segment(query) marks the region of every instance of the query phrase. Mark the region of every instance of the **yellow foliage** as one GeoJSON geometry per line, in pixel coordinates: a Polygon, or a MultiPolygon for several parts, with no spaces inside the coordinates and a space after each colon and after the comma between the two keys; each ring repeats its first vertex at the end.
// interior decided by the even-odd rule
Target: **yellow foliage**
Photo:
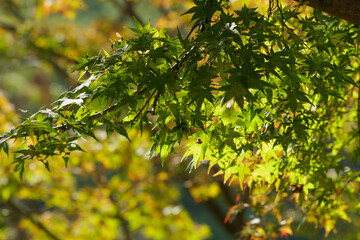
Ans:
{"type": "Polygon", "coordinates": [[[38,5],[37,12],[36,10],[36,15],[38,18],[42,18],[47,17],[51,14],[54,13],[58,13],[62,14],[66,17],[72,19],[76,16],[76,11],[85,7],[85,3],[81,0],[41,0],[38,5]]]}
{"type": "Polygon", "coordinates": [[[196,187],[194,187],[190,188],[190,192],[193,197],[196,201],[206,201],[207,199],[216,197],[220,192],[220,189],[217,183],[212,183],[208,185],[203,185],[196,187]]]}

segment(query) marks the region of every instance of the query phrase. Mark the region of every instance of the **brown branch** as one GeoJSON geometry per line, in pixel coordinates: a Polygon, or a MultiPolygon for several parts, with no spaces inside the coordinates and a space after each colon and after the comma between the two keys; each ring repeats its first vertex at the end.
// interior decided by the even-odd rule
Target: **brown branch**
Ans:
{"type": "MultiPolygon", "coordinates": [[[[143,107],[140,110],[133,120],[134,121],[138,118],[148,104],[151,99],[156,91],[157,91],[157,94],[155,96],[152,107],[150,113],[152,115],[156,114],[155,113],[156,108],[158,100],[161,94],[161,92],[157,90],[154,90],[154,91],[151,95],[147,100],[143,107]]],[[[180,69],[184,64],[186,60],[191,54],[195,49],[193,46],[180,60],[171,67],[169,72],[175,72],[175,75],[178,75],[177,74],[180,69]]],[[[156,73],[152,68],[148,67],[155,75],[156,73]]]]}
{"type": "MultiPolygon", "coordinates": [[[[360,154],[360,89],[358,86],[358,94],[357,105],[357,111],[358,129],[357,134],[358,132],[358,141],[359,141],[358,145],[358,149],[357,149],[359,152],[360,154]]],[[[358,85],[359,87],[360,85],[360,79],[358,82],[358,85]]]]}
{"type": "MultiPolygon", "coordinates": [[[[358,95],[357,103],[358,103],[357,109],[358,125],[358,130],[359,136],[360,138],[360,89],[358,86],[358,95]]],[[[360,85],[360,79],[358,82],[358,85],[359,87],[360,85]]]]}
{"type": "MultiPolygon", "coordinates": [[[[132,121],[135,122],[137,118],[141,115],[144,109],[146,108],[149,103],[151,99],[154,95],[157,90],[154,90],[152,94],[151,94],[149,98],[148,98],[143,106],[139,111],[132,121]]],[[[133,126],[134,123],[130,124],[133,126]]]]}
{"type": "MultiPolygon", "coordinates": [[[[132,240],[131,233],[131,232],[128,226],[126,219],[121,212],[119,207],[116,201],[112,196],[115,193],[112,193],[109,198],[109,199],[115,207],[116,209],[115,219],[116,217],[121,223],[121,227],[125,236],[125,240],[132,240]]],[[[106,182],[102,181],[101,180],[102,176],[105,176],[105,173],[100,173],[97,171],[92,171],[91,176],[92,174],[92,180],[98,185],[104,188],[109,188],[109,187],[106,182]]],[[[126,189],[129,190],[130,190],[130,188],[126,189]]]]}
{"type": "Polygon", "coordinates": [[[7,31],[16,32],[17,30],[18,29],[14,26],[6,23],[0,22],[0,28],[2,28],[7,31]]]}
{"type": "Polygon", "coordinates": [[[231,224],[225,223],[224,224],[225,215],[223,211],[219,208],[218,204],[215,203],[214,200],[210,199],[209,200],[202,202],[210,214],[215,218],[219,225],[220,223],[226,230],[228,232],[232,234],[236,233],[232,227],[231,224]]]}
{"type": "Polygon", "coordinates": [[[32,214],[26,210],[25,211],[24,206],[21,206],[20,202],[19,202],[13,198],[10,198],[5,204],[18,213],[22,216],[28,218],[31,222],[32,223],[44,232],[46,233],[46,235],[52,239],[56,240],[60,240],[60,238],[55,235],[42,223],[32,214]]]}
{"type": "MultiPolygon", "coordinates": [[[[173,65],[170,69],[170,73],[174,71],[176,76],[179,71],[184,65],[187,59],[192,53],[198,49],[198,47],[193,47],[183,55],[179,61],[174,64],[173,65]]],[[[133,127],[134,123],[148,105],[155,93],[156,92],[158,92],[153,103],[152,110],[153,114],[154,113],[156,108],[158,99],[160,95],[159,91],[155,89],[150,96],[146,101],[142,108],[139,111],[132,121],[134,122],[130,125],[133,127]]],[[[94,115],[90,116],[88,120],[95,120],[99,118],[105,114],[113,111],[117,108],[117,104],[114,104],[114,105],[110,107],[103,111],[94,114],[94,115]]],[[[53,129],[57,130],[64,131],[68,130],[71,126],[67,123],[61,125],[53,127],[53,129]]],[[[13,139],[18,137],[16,133],[14,135],[6,139],[13,139]]],[[[139,92],[140,95],[144,94],[144,91],[146,91],[146,88],[139,92]]],[[[24,131],[23,136],[24,137],[29,135],[25,132],[24,131]]]]}
{"type": "Polygon", "coordinates": [[[18,6],[17,1],[9,0],[4,0],[6,1],[2,2],[2,6],[5,11],[12,14],[15,18],[21,22],[24,22],[26,20],[24,16],[22,15],[21,14],[19,10],[21,9],[19,5],[18,6]]]}
{"type": "MultiPolygon", "coordinates": [[[[112,112],[116,109],[118,104],[117,103],[108,108],[103,111],[95,113],[95,114],[89,117],[90,122],[91,121],[99,119],[99,118],[108,113],[112,112]]],[[[61,125],[53,127],[54,130],[65,131],[69,129],[70,129],[70,125],[67,123],[61,125]]],[[[17,134],[13,134],[11,137],[5,138],[8,139],[13,139],[18,138],[17,134]]],[[[29,136],[27,132],[23,132],[22,136],[20,137],[24,137],[29,136]]],[[[0,137],[4,137],[2,136],[0,136],[0,137]]]]}
{"type": "Polygon", "coordinates": [[[158,92],[154,98],[153,104],[150,112],[151,115],[155,115],[156,108],[157,104],[157,102],[160,96],[160,92],[158,90],[158,92]]]}
{"type": "MultiPolygon", "coordinates": [[[[170,69],[170,73],[174,71],[176,75],[180,69],[183,65],[186,59],[190,54],[190,53],[193,49],[193,48],[185,54],[181,59],[181,60],[173,65],[170,69]]],[[[157,93],[154,98],[154,99],[150,113],[151,115],[155,115],[155,112],[157,105],[158,100],[161,94],[160,90],[159,92],[158,90],[157,93]]],[[[138,113],[133,120],[133,121],[137,119],[144,109],[148,104],[152,97],[156,91],[156,89],[152,94],[147,100],[145,104],[138,113]]],[[[151,67],[148,67],[155,75],[156,73],[151,67]]]]}
{"type": "Polygon", "coordinates": [[[51,54],[46,52],[44,49],[39,47],[30,39],[27,43],[27,44],[29,48],[34,50],[36,55],[42,60],[47,62],[51,64],[55,71],[64,78],[67,79],[69,79],[69,75],[67,71],[57,63],[57,61],[53,59],[54,57],[65,58],[67,57],[65,57],[59,54],[58,54],[52,50],[51,49],[51,54]]]}
{"type": "MultiPolygon", "coordinates": [[[[95,113],[95,114],[89,117],[90,122],[91,121],[99,119],[99,118],[108,113],[110,113],[114,111],[117,107],[118,104],[116,103],[103,111],[95,113]]],[[[64,125],[60,125],[55,127],[52,127],[56,130],[64,131],[68,129],[69,125],[67,124],[62,124],[64,125]]]]}
{"type": "Polygon", "coordinates": [[[131,237],[131,233],[129,227],[128,229],[128,224],[126,220],[121,214],[118,210],[118,206],[116,204],[117,209],[116,218],[120,220],[121,224],[121,227],[123,232],[125,236],[125,240],[129,240],[133,239],[131,237]]]}
{"type": "MultiPolygon", "coordinates": [[[[224,184],[224,181],[223,177],[218,177],[214,179],[218,184],[225,199],[229,207],[230,206],[234,206],[238,204],[235,199],[235,198],[231,192],[231,188],[228,186],[224,184]]],[[[240,232],[245,225],[244,215],[243,211],[239,211],[236,215],[232,220],[232,223],[230,227],[234,233],[236,233],[240,232]]],[[[249,201],[249,193],[248,188],[246,188],[241,192],[241,202],[244,203],[248,203],[249,201]]],[[[211,169],[214,173],[220,171],[220,166],[216,165],[211,169]]]]}
{"type": "MultiPolygon", "coordinates": [[[[27,45],[27,46],[35,51],[37,56],[41,59],[48,62],[54,67],[55,71],[59,73],[62,76],[67,79],[69,79],[69,76],[66,70],[60,66],[57,62],[53,60],[54,55],[55,56],[63,58],[67,58],[66,57],[58,54],[53,51],[51,52],[51,56],[43,50],[45,49],[40,48],[30,40],[28,38],[27,45]]],[[[21,14],[19,10],[20,8],[15,2],[11,0],[8,0],[4,2],[4,9],[9,13],[16,18],[22,23],[27,19],[21,14]]],[[[17,27],[13,25],[7,23],[1,22],[0,24],[0,28],[2,28],[13,33],[16,33],[17,29],[17,27]]]]}
{"type": "Polygon", "coordinates": [[[309,6],[320,10],[325,12],[329,14],[349,21],[355,24],[360,24],[360,4],[358,0],[341,0],[343,1],[335,0],[293,0],[301,4],[307,5],[309,6]]]}
{"type": "Polygon", "coordinates": [[[135,12],[133,2],[129,1],[125,1],[125,7],[116,0],[110,0],[110,1],[122,14],[123,15],[119,18],[119,22],[123,22],[124,21],[126,16],[134,17],[139,21],[141,25],[144,25],[144,23],[138,14],[135,12]]]}

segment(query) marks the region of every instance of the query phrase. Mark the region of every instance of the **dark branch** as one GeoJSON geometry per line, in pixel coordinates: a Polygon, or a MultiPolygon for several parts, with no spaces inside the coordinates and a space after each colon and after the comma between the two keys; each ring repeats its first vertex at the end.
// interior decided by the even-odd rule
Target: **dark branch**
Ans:
{"type": "Polygon", "coordinates": [[[24,206],[21,206],[20,202],[14,199],[15,198],[10,198],[5,204],[9,206],[11,209],[15,211],[22,216],[26,217],[27,218],[36,226],[40,229],[47,234],[48,237],[55,240],[60,240],[60,238],[56,236],[43,224],[37,219],[36,220],[35,216],[26,210],[25,211],[24,206]]]}
{"type": "Polygon", "coordinates": [[[356,24],[360,25],[360,4],[358,0],[341,0],[343,1],[335,0],[293,0],[300,4],[304,4],[309,6],[323,11],[329,14],[349,21],[355,24],[356,24]]]}
{"type": "Polygon", "coordinates": [[[124,21],[126,17],[134,17],[139,21],[141,25],[144,25],[144,23],[138,14],[135,12],[133,2],[129,1],[125,1],[125,7],[116,0],[110,0],[110,1],[122,14],[120,18],[119,19],[120,23],[124,21]]]}
{"type": "MultiPolygon", "coordinates": [[[[118,104],[116,103],[103,111],[95,113],[95,114],[89,117],[89,121],[93,121],[98,119],[105,115],[105,114],[113,112],[117,107],[118,104]]],[[[55,131],[56,130],[64,131],[68,129],[69,125],[68,124],[64,124],[54,127],[55,131]]]]}
{"type": "Polygon", "coordinates": [[[0,22],[0,28],[4,28],[3,29],[8,31],[15,32],[17,31],[17,28],[14,26],[6,23],[0,22]]]}
{"type": "Polygon", "coordinates": [[[134,123],[140,115],[141,115],[143,111],[147,106],[154,95],[156,91],[155,89],[152,94],[151,94],[149,98],[148,98],[143,106],[139,111],[132,121],[133,121],[132,126],[134,123]]]}
{"type": "Polygon", "coordinates": [[[158,90],[158,92],[154,98],[153,104],[150,112],[151,115],[155,115],[156,108],[157,104],[157,102],[160,96],[160,92],[158,90]]]}

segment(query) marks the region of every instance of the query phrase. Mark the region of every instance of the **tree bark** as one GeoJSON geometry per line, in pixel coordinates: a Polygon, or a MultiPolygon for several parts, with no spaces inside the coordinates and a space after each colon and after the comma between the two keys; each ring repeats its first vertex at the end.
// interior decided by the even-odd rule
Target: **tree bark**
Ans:
{"type": "Polygon", "coordinates": [[[293,0],[301,4],[307,5],[311,7],[316,8],[325,12],[329,14],[349,21],[355,24],[356,24],[360,25],[360,0],[293,0]]]}

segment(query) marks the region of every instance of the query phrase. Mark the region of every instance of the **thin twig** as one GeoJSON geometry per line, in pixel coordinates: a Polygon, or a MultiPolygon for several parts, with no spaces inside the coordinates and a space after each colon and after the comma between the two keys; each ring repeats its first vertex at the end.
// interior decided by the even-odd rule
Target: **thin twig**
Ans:
{"type": "Polygon", "coordinates": [[[273,8],[274,0],[269,0],[268,3],[269,3],[268,10],[268,20],[272,14],[273,9],[274,7],[273,8]]]}
{"type": "Polygon", "coordinates": [[[134,122],[130,125],[133,126],[134,123],[137,119],[142,113],[145,108],[146,108],[149,103],[151,99],[154,95],[157,90],[154,90],[152,94],[150,96],[146,101],[142,108],[141,108],[137,114],[132,121],[134,122]]]}
{"type": "MultiPolygon", "coordinates": [[[[133,126],[135,122],[142,113],[144,110],[148,105],[152,98],[155,94],[155,92],[158,92],[153,103],[152,109],[152,113],[154,113],[157,105],[158,100],[160,96],[160,93],[155,89],[143,106],[134,118],[132,123],[131,126],[133,126]]],[[[175,72],[175,76],[177,74],[180,69],[185,63],[186,59],[198,48],[193,46],[189,51],[185,53],[183,57],[170,68],[170,72],[175,72]]],[[[110,107],[104,110],[105,111],[98,112],[91,116],[89,118],[90,121],[98,119],[107,113],[112,112],[116,109],[118,104],[115,104],[110,107]]],[[[71,125],[68,124],[70,123],[66,123],[61,125],[53,127],[54,130],[65,131],[69,129],[70,129],[71,125]]],[[[140,95],[144,94],[146,90],[146,88],[139,92],[140,95]]],[[[18,137],[16,134],[7,139],[13,139],[18,137]]],[[[24,133],[24,137],[29,135],[26,133],[24,133]]],[[[153,71],[155,70],[151,69],[149,69],[153,71]]]]}
{"type": "MultiPolygon", "coordinates": [[[[96,120],[108,113],[113,112],[117,107],[118,103],[116,103],[103,111],[95,113],[95,114],[89,117],[90,122],[91,121],[96,120]]],[[[60,130],[64,131],[67,130],[69,125],[66,122],[65,124],[54,127],[52,127],[56,130],[60,130]]]]}
{"type": "Polygon", "coordinates": [[[160,92],[158,90],[158,92],[154,98],[153,104],[150,112],[151,115],[155,115],[156,108],[157,104],[157,102],[160,96],[160,92]]]}

